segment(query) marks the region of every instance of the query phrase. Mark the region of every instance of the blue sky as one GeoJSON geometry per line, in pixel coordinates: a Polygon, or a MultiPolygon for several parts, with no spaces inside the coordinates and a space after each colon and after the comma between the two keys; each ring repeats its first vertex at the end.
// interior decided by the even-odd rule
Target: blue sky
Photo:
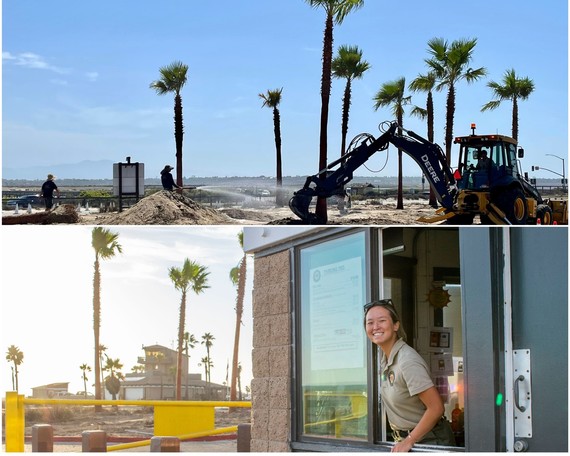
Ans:
{"type": "MultiPolygon", "coordinates": [[[[188,81],[182,92],[185,128],[184,176],[275,176],[275,153],[271,109],[261,108],[260,92],[283,87],[281,110],[284,175],[314,175],[318,165],[322,37],[325,16],[322,9],[312,9],[304,0],[259,0],[200,2],[169,0],[159,4],[145,0],[81,2],[66,0],[8,0],[3,2],[3,63],[2,156],[4,168],[77,163],[86,160],[124,161],[126,156],[145,164],[146,177],[157,177],[165,163],[174,164],[173,97],[157,95],[148,85],[159,76],[158,68],[179,59],[189,66],[188,81]]],[[[566,158],[568,147],[568,8],[566,0],[548,0],[545,5],[517,0],[462,2],[443,0],[438,2],[366,0],[363,8],[349,15],[343,24],[334,27],[335,50],[341,44],[358,45],[373,68],[354,84],[348,139],[363,131],[377,135],[377,124],[393,118],[387,108],[374,112],[372,98],[383,83],[404,76],[408,82],[424,71],[428,40],[437,36],[447,39],[478,38],[472,67],[486,66],[489,77],[472,85],[458,84],[454,135],[468,134],[470,122],[477,122],[479,133],[511,133],[511,105],[505,102],[497,111],[481,113],[479,108],[493,97],[486,84],[490,80],[500,81],[506,69],[534,80],[536,88],[528,100],[520,103],[520,144],[526,149],[525,170],[536,164],[561,172],[561,162],[548,153],[566,158]]],[[[334,80],[328,130],[329,162],[339,157],[341,102],[345,81],[334,80]]],[[[445,93],[436,93],[436,142],[443,146],[445,105],[445,93]]],[[[405,116],[404,126],[425,136],[425,126],[419,119],[405,116]]],[[[395,149],[390,148],[388,163],[380,175],[395,175],[397,168],[395,149]]],[[[405,156],[405,175],[420,175],[416,164],[405,156]]],[[[380,153],[369,161],[370,169],[380,169],[387,157],[380,153]]],[[[415,94],[411,102],[424,106],[425,94],[415,94]]],[[[535,177],[557,177],[549,172],[538,172],[535,177]]],[[[370,174],[362,169],[356,175],[370,174]]]]}
{"type": "MultiPolygon", "coordinates": [[[[211,353],[213,362],[212,381],[222,384],[225,380],[228,359],[231,367],[235,326],[235,308],[236,290],[229,278],[229,271],[244,257],[237,238],[240,227],[152,227],[130,227],[122,226],[109,229],[118,234],[123,253],[101,262],[102,290],[101,301],[102,307],[101,343],[105,345],[111,358],[119,358],[124,366],[123,373],[129,373],[144,352],[140,347],[157,344],[176,349],[180,292],[175,289],[167,274],[170,267],[181,268],[186,257],[208,267],[210,288],[198,295],[190,292],[187,298],[186,330],[199,339],[208,331],[215,337],[211,353]]],[[[4,354],[10,345],[16,345],[24,354],[24,362],[20,368],[20,393],[31,396],[33,387],[55,382],[70,382],[70,392],[84,389],[79,366],[85,362],[93,368],[92,287],[94,254],[91,245],[91,226],[20,226],[2,228],[1,345],[4,354]]],[[[253,328],[251,295],[253,275],[253,262],[248,260],[248,277],[240,342],[240,361],[242,365],[242,386],[249,385],[252,377],[251,354],[253,328]]],[[[190,353],[190,372],[203,374],[203,368],[197,365],[206,354],[204,345],[197,345],[190,353]]],[[[10,365],[3,359],[0,365],[0,391],[12,390],[10,365]]]]}

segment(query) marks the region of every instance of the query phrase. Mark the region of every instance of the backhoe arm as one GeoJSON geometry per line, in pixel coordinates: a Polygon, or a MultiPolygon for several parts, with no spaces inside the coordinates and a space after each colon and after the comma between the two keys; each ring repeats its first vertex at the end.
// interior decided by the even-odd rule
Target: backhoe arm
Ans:
{"type": "Polygon", "coordinates": [[[392,122],[387,130],[376,139],[371,135],[366,135],[366,139],[351,151],[332,163],[315,175],[308,177],[302,189],[296,192],[289,202],[290,209],[307,224],[316,224],[320,222],[315,214],[309,213],[309,208],[312,198],[318,196],[327,198],[335,194],[342,194],[344,186],[353,179],[353,172],[364,164],[372,155],[379,151],[385,150],[391,143],[413,158],[420,167],[434,190],[437,198],[441,205],[446,208],[452,208],[453,200],[455,179],[446,162],[441,148],[411,131],[406,131],[407,135],[401,135],[396,132],[398,126],[396,122],[392,122]],[[340,164],[337,170],[331,171],[329,170],[340,164]]]}

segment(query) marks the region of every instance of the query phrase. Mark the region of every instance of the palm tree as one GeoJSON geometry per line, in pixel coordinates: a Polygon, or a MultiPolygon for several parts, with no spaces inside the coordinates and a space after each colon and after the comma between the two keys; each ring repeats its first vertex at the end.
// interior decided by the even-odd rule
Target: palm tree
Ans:
{"type": "Polygon", "coordinates": [[[18,347],[14,345],[10,345],[6,354],[6,360],[13,363],[12,380],[12,387],[17,393],[19,386],[18,381],[19,373],[18,368],[23,362],[24,355],[22,351],[18,347]]]}
{"type": "Polygon", "coordinates": [[[144,373],[145,371],[145,366],[140,364],[137,364],[131,368],[131,372],[136,373],[144,373]]]}
{"type": "MultiPolygon", "coordinates": [[[[95,227],[92,231],[92,246],[95,252],[93,287],[93,317],[94,339],[94,347],[95,355],[94,359],[95,367],[95,399],[101,399],[101,394],[100,355],[100,343],[101,301],[100,297],[101,287],[100,260],[109,259],[115,256],[116,252],[122,253],[122,248],[118,241],[118,234],[101,227],[95,227]]],[[[102,411],[101,406],[96,406],[96,411],[102,411]]]]}
{"type": "MultiPolygon", "coordinates": [[[[333,47],[333,29],[335,23],[340,25],[351,11],[356,10],[364,5],[364,0],[305,0],[312,8],[324,8],[326,15],[324,34],[322,60],[321,97],[320,137],[319,160],[319,170],[325,169],[327,165],[327,133],[329,104],[331,88],[333,47]]],[[[326,198],[322,197],[318,197],[317,201],[316,212],[317,217],[326,223],[327,219],[327,211],[326,198]]],[[[322,174],[321,178],[324,179],[326,176],[322,174]]]]}
{"type": "Polygon", "coordinates": [[[210,373],[211,375],[210,369],[213,365],[210,355],[210,349],[213,345],[213,340],[215,340],[215,338],[212,334],[208,333],[205,333],[202,337],[202,341],[201,343],[206,346],[207,354],[207,358],[206,356],[208,369],[207,370],[207,376],[206,381],[210,383],[211,379],[210,373]]]}
{"type": "Polygon", "coordinates": [[[281,97],[283,88],[279,89],[269,90],[265,93],[257,94],[263,101],[262,107],[268,107],[273,109],[274,135],[275,139],[276,155],[276,201],[277,205],[281,206],[283,202],[282,199],[282,165],[281,142],[280,115],[278,107],[281,101],[281,97]]]}
{"type": "Polygon", "coordinates": [[[514,68],[506,71],[503,77],[502,84],[494,81],[489,82],[487,86],[492,89],[494,95],[497,99],[487,103],[482,107],[481,111],[492,110],[497,108],[502,101],[508,100],[512,101],[512,135],[513,139],[518,140],[518,99],[526,100],[534,90],[534,82],[527,77],[521,78],[517,77],[514,68]]]}
{"type": "MultiPolygon", "coordinates": [[[[236,400],[237,396],[237,383],[239,375],[239,359],[238,359],[240,335],[242,321],[247,271],[247,254],[244,252],[243,256],[237,266],[230,271],[230,279],[237,288],[236,307],[236,321],[233,353],[232,366],[232,371],[230,391],[230,400],[236,400]]],[[[242,250],[243,250],[243,231],[238,232],[238,241],[242,250]]]]}
{"type": "Polygon", "coordinates": [[[241,379],[242,368],[241,363],[240,363],[238,367],[238,383],[239,399],[240,401],[242,400],[242,396],[241,379]]]}
{"type": "MultiPolygon", "coordinates": [[[[184,351],[189,365],[189,348],[193,349],[198,342],[194,335],[189,333],[190,332],[185,332],[183,337],[184,343],[184,351]]],[[[186,381],[187,379],[185,394],[185,399],[188,399],[188,375],[186,375],[186,381]]]]}
{"type": "Polygon", "coordinates": [[[466,80],[469,84],[476,81],[487,74],[487,70],[483,67],[475,69],[468,66],[473,58],[473,52],[477,43],[477,39],[466,39],[456,40],[449,44],[444,38],[433,38],[428,43],[428,53],[431,54],[431,58],[424,60],[430,69],[435,72],[438,82],[436,90],[448,89],[446,105],[446,118],[445,139],[446,159],[448,164],[451,163],[451,152],[453,137],[453,127],[456,99],[456,86],[459,81],[466,80]]]}
{"type": "Polygon", "coordinates": [[[176,385],[176,400],[181,400],[182,374],[182,354],[185,329],[186,305],[187,292],[191,289],[194,293],[199,294],[209,287],[208,282],[208,277],[209,273],[206,267],[201,265],[196,262],[186,259],[182,268],[173,267],[169,268],[169,276],[176,289],[182,293],[179,315],[178,342],[177,364],[176,385]]]}
{"type": "Polygon", "coordinates": [[[117,359],[113,359],[107,356],[106,359],[106,363],[102,370],[110,372],[105,380],[105,384],[106,388],[112,396],[112,400],[116,400],[120,390],[120,380],[124,379],[124,375],[120,371],[123,367],[123,365],[117,357],[117,359]]]}
{"type": "Polygon", "coordinates": [[[179,61],[175,61],[170,64],[159,69],[161,78],[151,83],[149,87],[157,92],[158,95],[164,95],[168,93],[174,93],[174,121],[175,127],[174,131],[176,150],[176,183],[179,187],[183,187],[182,176],[183,178],[182,162],[183,128],[182,99],[180,93],[187,80],[188,65],[184,64],[179,61]]]}
{"type": "Polygon", "coordinates": [[[91,367],[85,363],[79,366],[82,372],[82,377],[84,384],[84,389],[85,397],[87,397],[87,382],[88,378],[87,377],[86,372],[91,372],[91,367]]]}
{"type": "Polygon", "coordinates": [[[209,370],[209,361],[208,356],[201,358],[201,363],[199,363],[199,366],[204,366],[205,372],[205,381],[208,382],[209,370]]]}
{"type": "Polygon", "coordinates": [[[102,367],[103,367],[104,360],[107,355],[105,353],[107,349],[106,345],[100,344],[99,347],[99,365],[101,378],[101,382],[103,385],[104,381],[104,375],[102,367]]]}
{"type": "MultiPolygon", "coordinates": [[[[411,97],[404,94],[406,85],[404,76],[399,79],[389,82],[383,84],[380,89],[374,97],[375,104],[374,106],[375,110],[385,106],[391,106],[393,116],[396,118],[398,125],[398,133],[402,134],[404,107],[411,103],[411,97]]],[[[398,148],[398,180],[397,203],[397,209],[403,209],[403,196],[402,173],[402,150],[398,148]]]]}
{"type": "MultiPolygon", "coordinates": [[[[412,109],[411,114],[427,120],[427,138],[429,142],[434,143],[434,115],[433,92],[436,82],[436,77],[435,72],[431,71],[426,74],[419,74],[409,85],[409,89],[416,93],[418,91],[427,93],[426,108],[424,109],[416,106],[412,109]]],[[[437,200],[433,189],[430,185],[429,205],[437,209],[437,200]]]]}
{"type": "Polygon", "coordinates": [[[352,80],[363,78],[364,73],[371,67],[369,63],[362,59],[362,51],[356,46],[348,46],[344,45],[339,47],[337,56],[332,61],[332,74],[335,78],[346,79],[343,101],[341,139],[341,158],[346,152],[346,140],[348,129],[349,112],[351,101],[352,80]]]}

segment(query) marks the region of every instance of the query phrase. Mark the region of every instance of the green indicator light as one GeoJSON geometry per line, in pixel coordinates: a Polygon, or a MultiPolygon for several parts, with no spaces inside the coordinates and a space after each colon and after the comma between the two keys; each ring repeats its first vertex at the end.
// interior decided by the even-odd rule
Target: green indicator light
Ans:
{"type": "Polygon", "coordinates": [[[499,392],[496,398],[496,404],[497,406],[501,406],[503,402],[503,394],[499,392]]]}

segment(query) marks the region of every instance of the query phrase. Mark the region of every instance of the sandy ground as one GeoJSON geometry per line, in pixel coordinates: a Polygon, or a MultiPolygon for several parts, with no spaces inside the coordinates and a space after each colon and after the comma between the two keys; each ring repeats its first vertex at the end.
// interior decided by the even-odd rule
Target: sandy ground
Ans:
{"type": "MultiPolygon", "coordinates": [[[[109,445],[119,444],[121,438],[144,440],[150,439],[153,435],[154,418],[152,408],[130,407],[119,407],[115,410],[111,407],[104,407],[102,412],[96,414],[93,407],[71,407],[69,412],[65,414],[65,419],[52,419],[46,409],[43,417],[36,414],[35,419],[27,419],[25,433],[27,440],[24,451],[31,452],[32,448],[31,442],[32,428],[33,424],[52,424],[54,432],[54,452],[67,452],[78,453],[82,451],[80,438],[83,431],[92,430],[103,430],[107,433],[109,445]]],[[[237,451],[237,441],[235,433],[218,436],[210,440],[199,439],[181,442],[180,447],[180,452],[194,452],[203,453],[212,452],[221,453],[237,451]]],[[[215,413],[215,428],[234,426],[251,422],[251,410],[246,408],[229,410],[224,408],[216,408],[215,413]]],[[[150,452],[149,446],[121,450],[129,452],[150,452]]],[[[4,444],[1,451],[5,450],[4,444]]]]}
{"type": "MultiPolygon", "coordinates": [[[[91,405],[83,407],[68,407],[69,413],[59,414],[65,418],[54,419],[47,409],[44,416],[34,416],[34,419],[27,419],[25,435],[32,435],[31,427],[35,424],[52,424],[55,436],[80,436],[83,431],[94,430],[105,430],[108,436],[117,436],[150,438],[153,434],[154,419],[152,407],[134,407],[124,406],[113,409],[113,407],[103,407],[103,411],[96,413],[91,405]]],[[[250,422],[251,410],[246,408],[234,409],[230,411],[226,408],[215,408],[215,428],[221,428],[250,422]]]]}
{"type": "MultiPolygon", "coordinates": [[[[295,216],[287,206],[283,207],[243,208],[237,207],[216,209],[198,204],[187,197],[171,192],[161,191],[143,199],[133,206],[118,213],[101,213],[96,209],[80,208],[78,224],[87,225],[267,225],[301,225],[301,220],[295,216]]],[[[436,211],[430,207],[426,199],[405,199],[404,209],[396,210],[396,200],[392,198],[361,201],[353,201],[351,208],[341,211],[334,205],[329,205],[328,216],[328,225],[414,225],[425,224],[417,220],[423,216],[432,216],[436,211]]],[[[23,222],[29,211],[20,209],[17,215],[12,211],[3,211],[3,218],[22,217],[23,222]]]]}

